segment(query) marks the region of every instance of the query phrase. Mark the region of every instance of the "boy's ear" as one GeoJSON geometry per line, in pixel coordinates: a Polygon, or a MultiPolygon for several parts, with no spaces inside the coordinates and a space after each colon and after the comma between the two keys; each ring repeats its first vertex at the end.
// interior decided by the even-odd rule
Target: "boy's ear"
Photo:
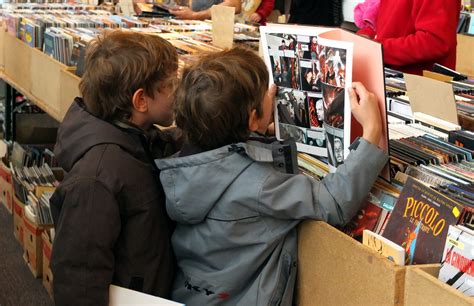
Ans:
{"type": "Polygon", "coordinates": [[[249,120],[248,127],[251,132],[254,132],[258,130],[259,128],[259,118],[257,114],[257,110],[256,109],[252,109],[249,116],[249,120]]]}
{"type": "Polygon", "coordinates": [[[148,111],[148,100],[143,88],[138,88],[140,89],[136,90],[132,97],[132,104],[134,109],[139,112],[143,113],[148,111]]]}

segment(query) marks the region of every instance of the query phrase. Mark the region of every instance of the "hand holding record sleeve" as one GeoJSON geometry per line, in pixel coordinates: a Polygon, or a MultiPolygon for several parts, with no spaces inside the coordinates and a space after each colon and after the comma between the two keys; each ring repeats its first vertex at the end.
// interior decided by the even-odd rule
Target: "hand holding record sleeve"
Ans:
{"type": "Polygon", "coordinates": [[[378,145],[382,135],[382,122],[379,108],[376,96],[367,90],[362,83],[357,82],[353,82],[352,86],[349,90],[349,95],[351,106],[351,111],[356,120],[360,123],[363,128],[363,133],[362,137],[366,140],[375,145],[378,145]]]}

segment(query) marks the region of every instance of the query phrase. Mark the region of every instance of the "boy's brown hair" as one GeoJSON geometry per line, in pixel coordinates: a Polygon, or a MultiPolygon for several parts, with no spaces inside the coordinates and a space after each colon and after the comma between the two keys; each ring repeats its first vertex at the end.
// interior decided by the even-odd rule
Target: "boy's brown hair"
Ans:
{"type": "Polygon", "coordinates": [[[195,63],[184,70],[181,82],[177,89],[174,107],[177,126],[181,128],[188,142],[204,150],[211,150],[228,144],[245,141],[248,139],[250,133],[248,125],[251,110],[256,109],[258,117],[262,116],[262,103],[269,84],[269,76],[263,60],[252,50],[240,47],[203,56],[195,63]]]}
{"type": "Polygon", "coordinates": [[[154,92],[167,85],[162,83],[170,78],[177,70],[178,62],[176,49],[168,42],[157,36],[116,30],[114,31],[107,31],[91,42],[87,48],[86,57],[85,71],[79,86],[87,109],[90,113],[104,120],[129,119],[131,115],[132,106],[132,97],[136,90],[143,88],[146,95],[154,98],[154,92]]]}

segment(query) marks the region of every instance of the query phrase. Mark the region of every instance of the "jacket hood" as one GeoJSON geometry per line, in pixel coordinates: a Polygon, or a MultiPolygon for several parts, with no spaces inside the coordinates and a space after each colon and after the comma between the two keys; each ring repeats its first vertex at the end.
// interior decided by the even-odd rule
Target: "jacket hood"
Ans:
{"type": "Polygon", "coordinates": [[[157,160],[156,163],[160,171],[160,179],[166,195],[166,201],[167,211],[171,219],[184,224],[196,224],[203,221],[217,202],[239,174],[245,170],[253,161],[247,158],[247,162],[236,162],[235,158],[239,160],[246,159],[243,155],[233,152],[230,146],[189,156],[169,159],[157,160]]]}
{"type": "Polygon", "coordinates": [[[93,147],[102,144],[116,144],[137,158],[142,159],[146,157],[146,153],[141,143],[138,128],[129,128],[134,133],[124,132],[124,128],[120,128],[106,121],[100,119],[87,112],[81,98],[76,98],[67,113],[59,128],[57,140],[54,151],[59,164],[68,173],[77,161],[93,147]]]}
{"type": "Polygon", "coordinates": [[[156,164],[160,170],[160,179],[166,195],[166,203],[169,216],[177,222],[185,224],[197,224],[204,220],[217,202],[222,200],[222,197],[229,187],[242,173],[256,161],[260,162],[271,163],[280,171],[285,172],[286,164],[283,151],[279,142],[269,143],[263,143],[259,141],[250,141],[242,143],[225,146],[217,149],[184,157],[157,160],[156,164]]]}

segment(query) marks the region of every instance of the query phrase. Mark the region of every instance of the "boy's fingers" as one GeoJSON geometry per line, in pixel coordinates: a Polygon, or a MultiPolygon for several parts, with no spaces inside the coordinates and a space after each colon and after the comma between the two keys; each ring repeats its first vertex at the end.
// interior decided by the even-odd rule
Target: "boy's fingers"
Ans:
{"type": "Polygon", "coordinates": [[[352,85],[352,87],[360,98],[361,100],[366,98],[366,97],[368,93],[367,89],[365,87],[362,83],[358,82],[353,82],[352,85]]]}
{"type": "Polygon", "coordinates": [[[352,111],[353,110],[359,106],[358,98],[356,93],[353,88],[349,88],[349,98],[351,106],[352,111]]]}

